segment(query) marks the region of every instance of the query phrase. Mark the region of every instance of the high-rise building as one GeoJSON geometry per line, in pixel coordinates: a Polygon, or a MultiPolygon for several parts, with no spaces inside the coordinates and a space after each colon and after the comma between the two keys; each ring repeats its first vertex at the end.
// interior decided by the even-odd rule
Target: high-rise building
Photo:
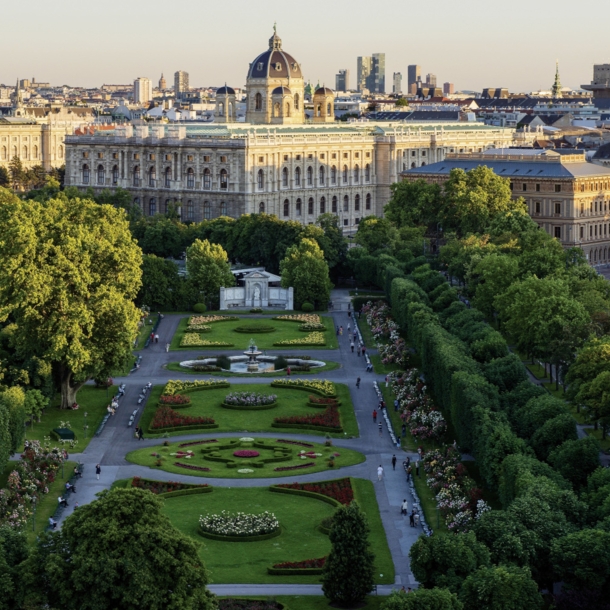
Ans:
{"type": "Polygon", "coordinates": [[[184,71],[177,71],[174,75],[174,89],[176,98],[180,98],[182,93],[189,91],[189,74],[184,71]]]}
{"type": "Polygon", "coordinates": [[[369,84],[368,88],[371,92],[378,93],[385,93],[385,53],[374,53],[372,56],[371,74],[369,76],[369,84]]]}
{"type": "Polygon", "coordinates": [[[357,90],[361,93],[364,89],[368,89],[369,79],[371,73],[372,65],[372,57],[368,56],[357,57],[357,90]]]}
{"type": "Polygon", "coordinates": [[[335,87],[336,91],[349,91],[349,69],[340,69],[336,77],[336,85],[335,87]]]}
{"type": "Polygon", "coordinates": [[[402,75],[399,71],[398,73],[393,73],[393,93],[399,95],[403,94],[402,93],[402,75]]]}
{"type": "Polygon", "coordinates": [[[596,64],[594,67],[593,79],[590,84],[582,85],[582,89],[593,92],[593,97],[598,99],[601,98],[610,98],[610,64],[596,64]]]}
{"type": "Polygon", "coordinates": [[[430,73],[426,75],[426,85],[433,87],[436,87],[437,82],[437,78],[435,74],[430,73]]]}
{"type": "Polygon", "coordinates": [[[148,78],[142,77],[138,77],[134,82],[134,102],[137,103],[146,104],[152,100],[152,81],[148,78]]]}
{"type": "Polygon", "coordinates": [[[449,82],[445,82],[443,86],[443,93],[446,94],[453,94],[454,92],[454,84],[449,82]]]}
{"type": "Polygon", "coordinates": [[[163,72],[160,78],[158,88],[162,91],[166,90],[167,88],[167,83],[165,78],[164,77],[163,72]]]}
{"type": "Polygon", "coordinates": [[[417,85],[418,81],[421,81],[421,67],[417,65],[408,65],[408,89],[409,93],[413,93],[413,85],[415,85],[415,90],[417,89],[417,85]]]}

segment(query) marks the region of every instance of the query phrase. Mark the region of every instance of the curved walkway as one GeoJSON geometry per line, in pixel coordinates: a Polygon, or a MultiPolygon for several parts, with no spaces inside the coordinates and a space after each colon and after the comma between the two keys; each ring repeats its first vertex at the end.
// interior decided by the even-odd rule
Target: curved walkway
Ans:
{"type": "MultiPolygon", "coordinates": [[[[338,369],[319,373],[315,377],[348,384],[360,433],[359,439],[333,439],[333,445],[357,450],[366,456],[364,463],[335,470],[291,476],[289,481],[306,482],[319,481],[338,476],[353,476],[373,481],[383,525],[395,567],[396,578],[394,586],[378,586],[378,593],[385,594],[397,586],[413,587],[417,584],[410,570],[408,555],[409,549],[421,533],[421,528],[409,528],[408,519],[401,516],[400,505],[405,497],[412,507],[412,499],[401,464],[408,454],[393,445],[385,426],[381,437],[370,415],[378,400],[372,381],[383,382],[382,376],[365,372],[365,359],[351,352],[347,333],[340,337],[338,350],[297,350],[317,358],[339,362],[342,366],[338,369]],[[377,466],[382,465],[385,472],[383,482],[377,482],[377,466]],[[392,470],[391,460],[394,453],[399,461],[396,470],[392,470]],[[355,388],[355,380],[359,375],[362,380],[360,389],[355,388]]],[[[201,351],[165,351],[165,344],[170,341],[183,315],[166,315],[159,327],[159,342],[142,351],[142,362],[139,370],[126,378],[116,379],[116,383],[125,383],[126,391],[116,415],[110,419],[100,436],[93,438],[84,452],[70,456],[88,465],[84,475],[78,483],[78,491],[63,518],[70,514],[76,503],[85,504],[94,500],[97,493],[110,487],[114,481],[137,476],[191,483],[207,482],[218,487],[254,487],[276,484],[282,479],[224,479],[175,474],[129,463],[124,457],[131,451],[138,448],[158,445],[162,439],[135,440],[133,427],[128,427],[129,418],[135,409],[141,388],[149,382],[154,385],[166,383],[170,379],[194,379],[193,375],[181,376],[179,372],[167,371],[164,367],[167,363],[200,355],[201,351]],[[99,481],[95,475],[95,466],[98,462],[102,469],[99,481]]],[[[269,595],[320,595],[322,589],[317,585],[213,585],[209,588],[217,594],[246,595],[262,594],[269,595]]],[[[235,436],[234,433],[193,434],[171,437],[172,441],[235,436]]],[[[270,377],[230,377],[231,384],[270,383],[270,377]]],[[[340,312],[332,312],[335,324],[346,327],[349,320],[345,304],[340,312]]],[[[280,435],[299,440],[323,442],[321,437],[310,434],[290,434],[284,431],[280,435]]],[[[333,301],[340,304],[347,300],[347,291],[333,291],[333,301]]],[[[254,437],[277,437],[279,433],[247,433],[254,437]]],[[[140,405],[136,418],[140,417],[143,409],[140,405]]],[[[199,374],[196,378],[211,378],[199,374]]]]}

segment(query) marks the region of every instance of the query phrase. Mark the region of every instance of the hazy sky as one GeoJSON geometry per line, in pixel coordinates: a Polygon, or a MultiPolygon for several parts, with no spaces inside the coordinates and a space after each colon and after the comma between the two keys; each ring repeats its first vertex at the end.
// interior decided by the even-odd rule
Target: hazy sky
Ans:
{"type": "Polygon", "coordinates": [[[148,76],[156,82],[163,71],[170,84],[177,69],[189,71],[191,86],[244,85],[249,62],[266,49],[276,20],[284,48],[301,63],[305,78],[334,87],[334,76],[340,67],[350,69],[351,87],[355,86],[356,56],[386,52],[386,91],[391,92],[393,71],[402,72],[405,87],[408,64],[421,64],[423,74],[436,73],[439,83],[454,82],[457,88],[479,90],[483,87],[507,87],[512,91],[528,91],[551,87],[558,58],[563,86],[576,87],[591,80],[593,63],[610,63],[610,47],[605,24],[610,13],[609,0],[514,0],[510,2],[494,0],[418,0],[336,0],[296,2],[268,0],[248,1],[242,0],[186,2],[115,0],[96,2],[85,0],[34,0],[28,3],[4,0],[0,6],[0,83],[13,84],[18,76],[59,84],[99,86],[105,83],[130,83],[138,76],[148,76]]]}

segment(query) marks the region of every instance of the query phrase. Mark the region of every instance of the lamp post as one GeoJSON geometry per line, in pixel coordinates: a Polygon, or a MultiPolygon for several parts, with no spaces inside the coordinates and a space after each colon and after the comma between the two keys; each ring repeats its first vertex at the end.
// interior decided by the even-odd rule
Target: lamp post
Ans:
{"type": "Polygon", "coordinates": [[[85,410],[84,415],[84,437],[86,441],[87,435],[87,427],[88,429],[87,422],[87,416],[88,414],[85,410]]]}

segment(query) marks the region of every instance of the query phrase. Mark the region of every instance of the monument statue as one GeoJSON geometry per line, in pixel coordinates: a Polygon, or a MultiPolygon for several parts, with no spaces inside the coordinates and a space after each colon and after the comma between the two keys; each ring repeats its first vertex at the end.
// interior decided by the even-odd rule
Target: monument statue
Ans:
{"type": "Polygon", "coordinates": [[[254,289],[254,299],[255,301],[259,301],[260,299],[261,293],[260,289],[258,285],[256,285],[254,289]]]}

